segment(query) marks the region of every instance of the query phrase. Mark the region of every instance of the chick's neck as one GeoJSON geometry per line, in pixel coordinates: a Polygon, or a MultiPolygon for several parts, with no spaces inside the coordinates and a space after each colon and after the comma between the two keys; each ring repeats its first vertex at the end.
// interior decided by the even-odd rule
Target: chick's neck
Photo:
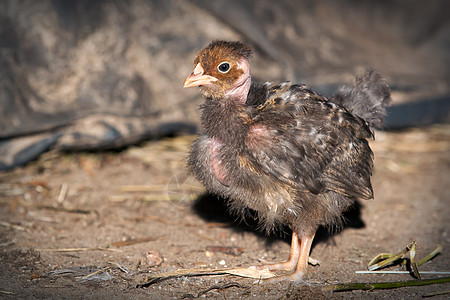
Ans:
{"type": "Polygon", "coordinates": [[[250,72],[250,67],[247,59],[242,59],[237,62],[238,68],[242,71],[241,75],[237,78],[232,87],[225,91],[221,98],[216,98],[210,97],[206,99],[205,103],[202,107],[202,124],[207,135],[219,142],[230,146],[237,151],[243,147],[248,130],[249,112],[249,108],[246,103],[252,82],[250,72]]]}
{"type": "Polygon", "coordinates": [[[250,73],[246,72],[240,76],[232,88],[226,91],[224,95],[224,100],[227,101],[236,101],[245,105],[251,85],[251,78],[250,73]]]}
{"type": "Polygon", "coordinates": [[[225,97],[221,99],[207,98],[204,104],[201,106],[202,112],[201,120],[204,131],[210,137],[223,144],[231,146],[235,149],[238,150],[242,148],[248,131],[249,113],[251,108],[245,104],[247,97],[246,95],[244,99],[238,99],[229,97],[225,97]]]}

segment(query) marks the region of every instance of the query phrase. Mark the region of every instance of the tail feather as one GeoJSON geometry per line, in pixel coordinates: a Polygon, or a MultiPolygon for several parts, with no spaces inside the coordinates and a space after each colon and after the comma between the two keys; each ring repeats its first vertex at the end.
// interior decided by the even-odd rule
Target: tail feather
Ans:
{"type": "Polygon", "coordinates": [[[342,86],[339,90],[330,100],[335,103],[344,107],[354,114],[365,120],[372,127],[381,128],[384,122],[384,118],[386,114],[386,107],[391,105],[392,101],[390,97],[390,89],[381,75],[372,69],[367,69],[365,73],[356,77],[356,81],[354,86],[342,86]]]}

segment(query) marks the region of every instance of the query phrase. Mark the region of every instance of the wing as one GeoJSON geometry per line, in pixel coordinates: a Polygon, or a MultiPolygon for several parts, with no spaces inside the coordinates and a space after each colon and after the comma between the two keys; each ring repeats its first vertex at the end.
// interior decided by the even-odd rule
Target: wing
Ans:
{"type": "Polygon", "coordinates": [[[249,154],[263,171],[300,190],[317,194],[332,190],[351,198],[367,199],[372,198],[372,191],[370,181],[372,170],[372,153],[365,138],[373,136],[370,129],[363,120],[352,115],[345,109],[308,90],[306,86],[285,83],[267,88],[266,101],[257,107],[253,116],[247,139],[249,154]]]}

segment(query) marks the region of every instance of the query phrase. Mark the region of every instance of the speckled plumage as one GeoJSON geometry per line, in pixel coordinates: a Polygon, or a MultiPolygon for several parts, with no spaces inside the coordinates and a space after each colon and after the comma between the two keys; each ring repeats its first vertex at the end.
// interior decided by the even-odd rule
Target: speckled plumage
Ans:
{"type": "MultiPolygon", "coordinates": [[[[385,112],[384,107],[390,102],[389,89],[379,75],[371,70],[357,79],[355,87],[342,89],[330,100],[311,91],[305,85],[286,82],[277,85],[268,83],[263,84],[253,83],[247,90],[243,90],[245,101],[240,98],[227,96],[227,90],[234,89],[233,80],[243,82],[248,71],[237,66],[220,87],[213,86],[216,82],[202,86],[202,92],[207,98],[201,107],[202,115],[201,119],[204,132],[192,145],[188,160],[188,168],[210,192],[228,198],[231,210],[243,215],[248,208],[255,211],[262,227],[269,232],[279,224],[288,224],[300,239],[313,237],[318,226],[339,223],[342,213],[357,199],[364,200],[374,198],[370,181],[373,165],[373,154],[366,139],[374,137],[371,125],[380,126],[385,112]]],[[[248,47],[239,43],[230,45],[225,42],[214,42],[197,56],[195,64],[201,63],[204,70],[211,70],[222,61],[249,59],[248,47]],[[239,52],[238,48],[243,46],[245,55],[239,52]]]]}

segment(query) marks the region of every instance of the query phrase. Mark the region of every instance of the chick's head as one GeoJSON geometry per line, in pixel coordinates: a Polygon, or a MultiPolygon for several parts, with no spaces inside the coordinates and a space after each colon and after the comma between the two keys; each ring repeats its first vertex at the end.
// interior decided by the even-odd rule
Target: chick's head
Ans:
{"type": "Polygon", "coordinates": [[[225,98],[235,98],[242,101],[246,99],[251,82],[249,61],[251,54],[251,48],[240,42],[215,41],[199,52],[194,61],[194,70],[186,79],[184,83],[184,87],[192,87],[199,86],[203,95],[208,98],[218,99],[225,98]]]}

